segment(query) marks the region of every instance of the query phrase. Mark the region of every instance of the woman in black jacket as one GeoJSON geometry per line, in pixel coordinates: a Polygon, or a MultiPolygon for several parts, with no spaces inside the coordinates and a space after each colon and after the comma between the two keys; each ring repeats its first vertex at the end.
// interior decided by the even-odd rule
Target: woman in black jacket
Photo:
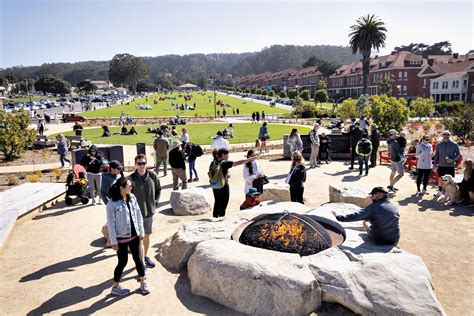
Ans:
{"type": "MultiPolygon", "coordinates": [[[[96,204],[95,198],[96,192],[99,193],[101,186],[102,175],[101,170],[103,160],[102,156],[98,150],[97,146],[93,145],[89,148],[87,155],[82,158],[80,164],[86,169],[87,173],[87,178],[89,186],[90,194],[92,202],[92,206],[96,204]],[[97,191],[94,189],[97,188],[97,191]]],[[[100,197],[98,200],[98,204],[102,204],[100,197]]]]}
{"type": "Polygon", "coordinates": [[[290,196],[292,202],[298,202],[304,204],[303,196],[304,190],[304,183],[306,180],[306,170],[304,166],[304,159],[300,151],[295,151],[292,156],[292,164],[291,169],[289,173],[285,182],[290,185],[290,196]]]}

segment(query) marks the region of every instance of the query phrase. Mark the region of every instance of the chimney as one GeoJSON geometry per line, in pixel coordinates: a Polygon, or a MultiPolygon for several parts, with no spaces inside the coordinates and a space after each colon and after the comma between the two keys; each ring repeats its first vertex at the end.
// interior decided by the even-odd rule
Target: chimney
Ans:
{"type": "Polygon", "coordinates": [[[458,59],[459,55],[459,53],[454,53],[452,54],[454,59],[458,59]]]}

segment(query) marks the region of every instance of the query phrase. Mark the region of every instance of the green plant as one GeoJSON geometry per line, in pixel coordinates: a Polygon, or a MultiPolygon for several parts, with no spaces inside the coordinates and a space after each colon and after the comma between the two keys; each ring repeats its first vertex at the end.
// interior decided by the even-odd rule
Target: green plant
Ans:
{"type": "Polygon", "coordinates": [[[47,149],[43,149],[41,153],[42,158],[45,162],[49,161],[49,160],[51,157],[51,152],[47,149]]]}
{"type": "Polygon", "coordinates": [[[474,104],[470,103],[466,103],[461,106],[449,117],[443,119],[443,125],[449,130],[456,136],[460,138],[463,143],[474,140],[474,130],[473,126],[474,122],[474,104]]]}
{"type": "Polygon", "coordinates": [[[322,103],[327,102],[328,98],[328,94],[326,89],[318,89],[320,90],[316,90],[313,97],[315,102],[319,102],[322,106],[322,103]]]}
{"type": "Polygon", "coordinates": [[[357,100],[349,98],[345,100],[339,105],[335,111],[336,115],[344,120],[357,117],[358,115],[358,110],[356,105],[357,101],[357,100]]]}
{"type": "Polygon", "coordinates": [[[306,90],[301,91],[300,96],[303,100],[308,101],[310,99],[310,95],[309,90],[305,89],[306,90]]]}
{"type": "Polygon", "coordinates": [[[269,92],[268,90],[268,96],[270,97],[274,97],[275,95],[275,91],[274,90],[270,90],[269,92]]]}
{"type": "Polygon", "coordinates": [[[289,90],[288,94],[288,98],[293,100],[294,99],[298,96],[298,91],[296,89],[292,89],[290,90],[289,90]]]}
{"type": "Polygon", "coordinates": [[[41,171],[37,171],[37,172],[30,173],[27,177],[28,182],[30,182],[34,183],[38,182],[41,177],[41,171]]]}
{"type": "Polygon", "coordinates": [[[315,104],[308,103],[303,105],[296,108],[293,112],[293,114],[298,116],[302,118],[307,118],[324,117],[326,113],[315,105],[315,104]]]}
{"type": "Polygon", "coordinates": [[[406,100],[402,98],[397,100],[395,97],[390,97],[386,95],[374,95],[370,97],[370,113],[372,117],[373,122],[377,124],[379,128],[382,133],[387,133],[390,129],[394,129],[399,130],[407,123],[409,116],[409,110],[406,105],[406,100]]]}
{"type": "Polygon", "coordinates": [[[13,111],[8,113],[0,109],[0,150],[7,161],[21,156],[28,147],[31,146],[36,137],[34,129],[29,129],[28,127],[31,121],[29,113],[25,110],[13,111]]]}
{"type": "Polygon", "coordinates": [[[282,98],[286,98],[287,96],[286,92],[283,90],[281,90],[279,94],[279,97],[282,98]]]}
{"type": "Polygon", "coordinates": [[[434,101],[432,97],[428,98],[418,97],[418,98],[414,100],[410,103],[411,115],[413,117],[419,117],[421,121],[422,116],[423,117],[427,117],[431,115],[434,111],[435,107],[434,105],[434,101]]]}
{"type": "Polygon", "coordinates": [[[19,182],[19,180],[17,176],[15,175],[8,175],[6,178],[6,182],[8,186],[10,186],[17,185],[19,182]]]}

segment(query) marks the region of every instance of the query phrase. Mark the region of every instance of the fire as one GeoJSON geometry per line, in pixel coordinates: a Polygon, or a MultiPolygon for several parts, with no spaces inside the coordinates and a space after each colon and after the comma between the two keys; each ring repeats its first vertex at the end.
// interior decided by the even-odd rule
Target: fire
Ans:
{"type": "Polygon", "coordinates": [[[295,243],[300,244],[304,242],[305,234],[305,226],[299,221],[295,219],[290,220],[282,221],[272,224],[274,225],[268,223],[263,226],[260,233],[259,238],[261,240],[268,240],[268,239],[281,242],[285,247],[295,243]]]}

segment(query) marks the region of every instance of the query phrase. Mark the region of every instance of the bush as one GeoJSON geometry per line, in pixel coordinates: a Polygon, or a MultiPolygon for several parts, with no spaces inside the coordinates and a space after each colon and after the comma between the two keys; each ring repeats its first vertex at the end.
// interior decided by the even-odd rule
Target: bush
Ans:
{"type": "Polygon", "coordinates": [[[255,94],[261,95],[262,94],[262,90],[259,88],[258,87],[255,91],[255,94]]]}
{"type": "Polygon", "coordinates": [[[335,112],[338,117],[340,117],[345,120],[347,119],[354,118],[358,116],[357,100],[349,98],[343,101],[342,104],[338,105],[338,106],[335,112]]]}
{"type": "Polygon", "coordinates": [[[445,127],[449,130],[456,136],[460,138],[463,143],[474,140],[474,130],[473,126],[474,122],[474,104],[470,103],[460,105],[455,112],[449,117],[443,119],[443,123],[445,127]]]}
{"type": "Polygon", "coordinates": [[[327,102],[328,98],[328,95],[327,90],[323,89],[318,89],[320,90],[316,90],[313,97],[315,102],[324,103],[322,102],[327,102]]]}
{"type": "Polygon", "coordinates": [[[28,182],[30,182],[34,183],[38,182],[41,177],[42,174],[41,171],[37,171],[37,172],[32,173],[27,176],[28,182]]]}
{"type": "Polygon", "coordinates": [[[441,114],[449,114],[459,110],[457,109],[464,105],[464,102],[460,101],[453,101],[449,102],[445,101],[440,102],[436,103],[435,108],[436,111],[441,114]]]}
{"type": "Polygon", "coordinates": [[[314,104],[305,104],[303,105],[298,107],[293,111],[293,115],[296,115],[302,118],[308,118],[323,117],[327,116],[327,113],[323,110],[319,108],[314,104]]]}
{"type": "Polygon", "coordinates": [[[310,95],[309,90],[303,90],[300,94],[300,96],[303,100],[308,101],[310,99],[310,95]]]}
{"type": "Polygon", "coordinates": [[[386,95],[374,95],[370,97],[370,113],[372,117],[373,122],[377,124],[379,129],[383,133],[387,133],[390,129],[394,129],[399,130],[407,123],[409,116],[409,110],[406,105],[406,100],[402,98],[397,100],[395,97],[390,97],[386,95]]]}
{"type": "Polygon", "coordinates": [[[296,89],[293,89],[289,90],[288,94],[288,98],[294,100],[298,95],[298,91],[296,89]]]}
{"type": "Polygon", "coordinates": [[[250,89],[250,93],[255,94],[256,93],[256,89],[257,88],[253,87],[251,88],[250,89]]]}
{"type": "Polygon", "coordinates": [[[414,117],[419,117],[420,119],[423,117],[429,117],[434,111],[434,101],[432,97],[428,98],[418,97],[418,98],[410,102],[411,116],[414,117]]]}
{"type": "Polygon", "coordinates": [[[15,111],[8,113],[0,109],[0,150],[7,161],[21,156],[28,147],[31,146],[36,137],[36,133],[34,129],[29,129],[28,126],[30,124],[31,120],[29,113],[25,110],[15,111]]]}
{"type": "Polygon", "coordinates": [[[268,96],[270,97],[274,97],[275,95],[275,91],[274,90],[270,90],[269,92],[268,90],[268,96]]]}
{"type": "Polygon", "coordinates": [[[250,93],[250,88],[248,88],[244,90],[244,93],[250,93]]]}
{"type": "Polygon", "coordinates": [[[281,90],[279,94],[279,97],[282,98],[287,98],[287,95],[285,91],[283,90],[281,90]]]}
{"type": "Polygon", "coordinates": [[[268,95],[268,91],[266,89],[262,89],[261,94],[261,95],[266,96],[268,95]]]}
{"type": "Polygon", "coordinates": [[[8,175],[6,178],[6,182],[8,186],[10,186],[17,185],[19,182],[19,180],[17,176],[15,175],[8,175]]]}

